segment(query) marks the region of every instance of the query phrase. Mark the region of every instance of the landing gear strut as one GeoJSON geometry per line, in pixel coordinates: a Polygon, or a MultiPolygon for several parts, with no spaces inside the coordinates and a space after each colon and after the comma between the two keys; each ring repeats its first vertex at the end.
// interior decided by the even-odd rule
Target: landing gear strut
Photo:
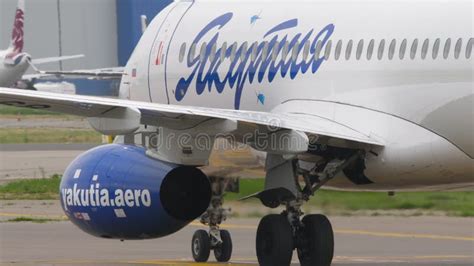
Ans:
{"type": "Polygon", "coordinates": [[[280,215],[267,215],[261,221],[257,229],[256,250],[259,264],[264,266],[277,265],[286,266],[291,264],[293,249],[297,250],[299,261],[302,266],[330,266],[332,261],[334,252],[334,240],[333,231],[330,221],[323,215],[305,215],[301,210],[301,206],[321,187],[354,161],[363,155],[358,151],[348,158],[331,160],[323,166],[319,165],[312,169],[306,171],[299,168],[295,162],[291,163],[285,162],[280,158],[267,160],[267,180],[271,174],[278,187],[271,184],[266,184],[267,190],[258,195],[263,204],[269,207],[275,207],[283,203],[286,208],[280,215]],[[281,173],[288,173],[290,168],[293,173],[294,179],[293,185],[283,179],[281,173]],[[302,174],[306,185],[302,188],[297,179],[298,174],[302,174]]]}
{"type": "Polygon", "coordinates": [[[193,257],[196,262],[206,262],[209,258],[212,249],[215,257],[218,262],[227,262],[230,260],[232,253],[232,241],[230,233],[226,230],[220,230],[220,224],[227,219],[227,217],[231,210],[223,208],[223,197],[225,192],[235,190],[235,188],[229,188],[234,184],[238,184],[237,180],[227,179],[214,177],[210,177],[211,180],[212,192],[211,204],[205,213],[201,217],[201,223],[209,227],[209,232],[202,230],[195,231],[192,241],[192,253],[193,257]]]}

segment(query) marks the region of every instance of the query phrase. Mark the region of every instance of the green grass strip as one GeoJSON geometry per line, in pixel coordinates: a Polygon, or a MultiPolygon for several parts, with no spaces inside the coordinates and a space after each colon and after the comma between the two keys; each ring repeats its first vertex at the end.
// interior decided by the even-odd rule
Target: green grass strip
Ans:
{"type": "Polygon", "coordinates": [[[101,143],[101,135],[93,130],[81,129],[59,129],[37,128],[25,128],[21,129],[17,128],[4,128],[0,130],[0,143],[5,144],[16,144],[39,143],[101,143]]]}
{"type": "Polygon", "coordinates": [[[8,183],[4,185],[0,186],[0,199],[5,200],[46,200],[59,199],[59,187],[61,179],[57,174],[51,178],[43,179],[27,179],[15,181],[8,183]]]}
{"type": "MultiPolygon", "coordinates": [[[[309,205],[319,208],[325,211],[338,210],[343,211],[384,210],[412,210],[439,211],[447,213],[449,215],[467,217],[474,217],[474,192],[398,192],[393,197],[384,192],[352,192],[325,190],[323,189],[316,192],[315,196],[311,198],[309,205]]],[[[226,200],[236,200],[241,198],[261,191],[264,187],[264,179],[244,179],[240,181],[240,193],[236,194],[230,193],[226,195],[226,200]]],[[[250,202],[258,202],[255,200],[250,200],[250,202]]]]}
{"type": "MultiPolygon", "coordinates": [[[[310,201],[308,205],[319,208],[324,211],[346,211],[348,212],[370,210],[371,211],[383,210],[387,211],[394,210],[419,210],[437,212],[442,212],[448,215],[466,217],[474,217],[474,192],[400,192],[395,194],[395,196],[388,196],[387,193],[377,192],[349,192],[325,190],[320,190],[316,194],[310,201]]],[[[33,199],[40,200],[59,199],[59,192],[60,176],[56,176],[46,179],[32,179],[16,181],[0,186],[0,199],[5,200],[29,200],[33,199]]],[[[264,179],[242,179],[240,182],[240,193],[227,193],[224,200],[231,202],[262,190],[264,186],[264,179]]],[[[249,204],[259,204],[259,200],[253,199],[248,201],[249,204]]]]}
{"type": "Polygon", "coordinates": [[[40,223],[40,224],[49,222],[53,222],[64,221],[59,219],[42,218],[24,217],[17,217],[12,219],[6,220],[6,222],[27,222],[40,223]]]}
{"type": "Polygon", "coordinates": [[[11,106],[1,105],[0,106],[0,115],[37,115],[58,116],[62,116],[63,114],[48,111],[40,109],[20,108],[11,106]]]}

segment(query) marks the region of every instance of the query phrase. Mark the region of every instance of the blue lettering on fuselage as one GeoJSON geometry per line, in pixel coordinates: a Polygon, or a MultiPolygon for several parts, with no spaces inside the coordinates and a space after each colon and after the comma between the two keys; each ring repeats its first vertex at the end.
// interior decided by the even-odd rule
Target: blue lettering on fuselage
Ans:
{"type": "Polygon", "coordinates": [[[232,46],[225,48],[225,59],[232,60],[227,70],[219,69],[223,62],[220,57],[223,48],[215,49],[215,54],[211,56],[212,51],[219,38],[219,32],[215,33],[205,46],[206,52],[204,58],[198,53],[193,53],[192,49],[200,48],[204,38],[210,31],[221,30],[232,18],[234,13],[227,13],[216,18],[201,30],[192,43],[187,53],[186,60],[187,67],[192,70],[191,75],[179,79],[175,92],[176,101],[182,101],[191,85],[195,82],[197,95],[201,95],[206,88],[211,91],[214,86],[220,95],[227,86],[235,90],[234,108],[239,109],[243,89],[248,81],[251,85],[256,79],[260,84],[266,79],[270,84],[279,73],[283,79],[288,76],[294,80],[300,72],[304,74],[310,70],[314,75],[324,61],[324,56],[316,56],[318,41],[323,48],[333,33],[335,28],[333,24],[327,25],[312,38],[315,31],[311,30],[304,35],[300,32],[291,38],[287,34],[280,38],[279,34],[286,30],[298,27],[298,19],[289,20],[279,24],[268,31],[263,37],[266,41],[254,43],[247,48],[245,44],[240,45],[232,57],[232,46]],[[309,56],[307,58],[290,56],[293,52],[286,59],[282,56],[285,44],[288,43],[288,52],[297,49],[298,56],[302,53],[306,42],[310,42],[309,56]],[[258,52],[255,60],[251,60],[253,48],[258,52]],[[277,52],[277,58],[272,54],[277,52]],[[263,51],[267,45],[267,52],[263,51]],[[219,73],[225,73],[223,77],[219,73]]]}

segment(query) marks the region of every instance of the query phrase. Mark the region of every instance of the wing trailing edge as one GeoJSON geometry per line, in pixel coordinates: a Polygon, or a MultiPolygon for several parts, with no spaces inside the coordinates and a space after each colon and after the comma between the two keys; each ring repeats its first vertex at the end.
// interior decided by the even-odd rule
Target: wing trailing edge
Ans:
{"type": "Polygon", "coordinates": [[[321,117],[287,113],[276,113],[222,109],[186,106],[168,105],[110,98],[75,95],[65,95],[53,93],[0,88],[0,104],[29,108],[37,108],[90,118],[110,117],[111,110],[128,108],[139,111],[139,115],[134,117],[142,124],[166,127],[173,124],[179,124],[183,121],[202,121],[211,119],[230,120],[255,126],[266,126],[276,130],[283,129],[298,131],[311,135],[322,136],[364,144],[380,146],[385,146],[382,142],[337,122],[321,117]]]}

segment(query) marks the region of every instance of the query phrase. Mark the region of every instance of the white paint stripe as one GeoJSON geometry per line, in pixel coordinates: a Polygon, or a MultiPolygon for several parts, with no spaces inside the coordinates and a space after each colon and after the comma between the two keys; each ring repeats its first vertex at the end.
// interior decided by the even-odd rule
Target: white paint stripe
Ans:
{"type": "Polygon", "coordinates": [[[75,172],[73,179],[74,177],[74,179],[78,179],[79,178],[81,173],[81,169],[77,169],[75,172]]]}
{"type": "Polygon", "coordinates": [[[126,215],[123,209],[114,209],[115,214],[117,218],[126,218],[126,215]]]}

